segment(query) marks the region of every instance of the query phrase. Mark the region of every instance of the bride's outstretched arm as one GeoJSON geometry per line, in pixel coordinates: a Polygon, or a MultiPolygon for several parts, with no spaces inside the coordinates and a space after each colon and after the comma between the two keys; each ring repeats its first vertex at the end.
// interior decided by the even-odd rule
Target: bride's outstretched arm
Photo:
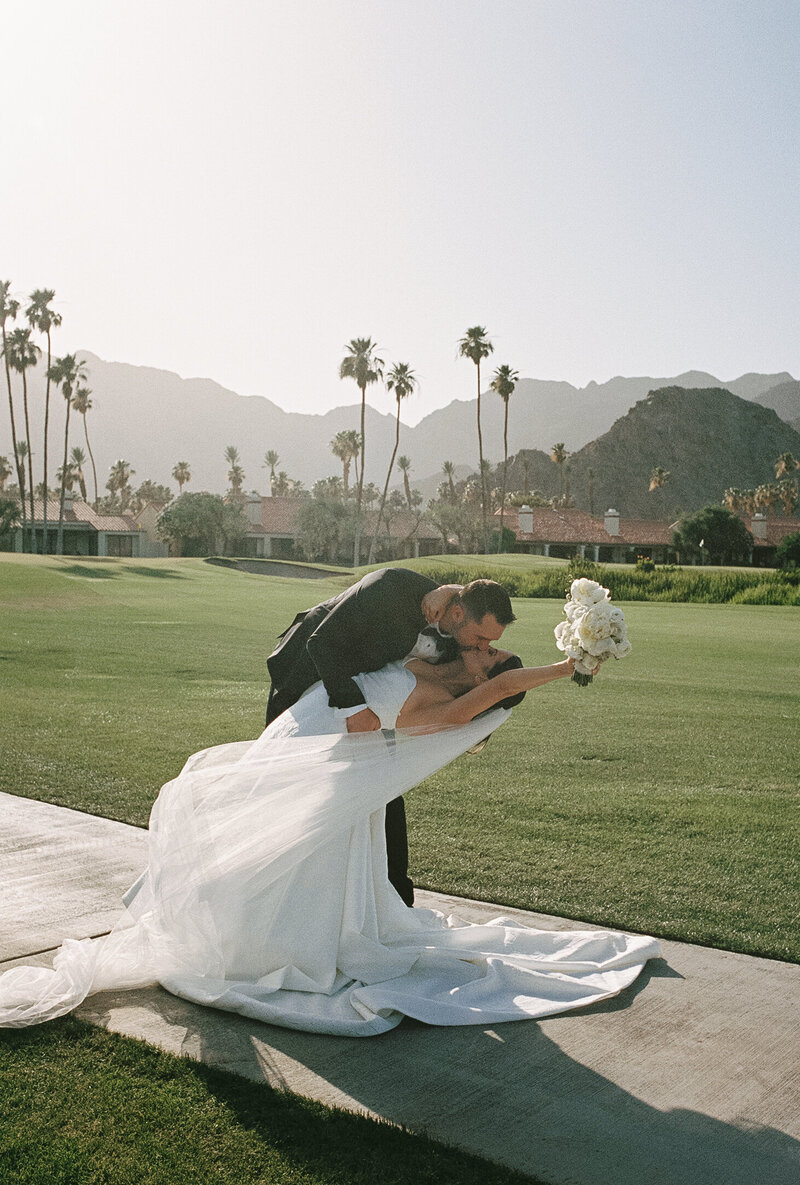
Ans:
{"type": "Polygon", "coordinates": [[[519,668],[506,671],[494,678],[486,681],[445,705],[438,704],[430,713],[436,715],[436,719],[429,722],[454,725],[467,723],[483,712],[509,697],[519,693],[531,690],[555,680],[572,676],[575,664],[571,658],[547,666],[532,668],[519,668]]]}

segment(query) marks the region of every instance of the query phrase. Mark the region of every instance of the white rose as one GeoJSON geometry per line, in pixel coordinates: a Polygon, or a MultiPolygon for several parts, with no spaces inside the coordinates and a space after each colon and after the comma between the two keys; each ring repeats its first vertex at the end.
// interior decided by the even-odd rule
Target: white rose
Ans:
{"type": "Polygon", "coordinates": [[[609,591],[595,581],[584,578],[574,580],[570,587],[570,595],[571,599],[586,607],[592,606],[609,598],[609,591]]]}
{"type": "Polygon", "coordinates": [[[581,645],[588,650],[601,640],[610,637],[612,630],[611,616],[612,608],[608,602],[600,602],[588,609],[575,626],[575,633],[581,645]]]}

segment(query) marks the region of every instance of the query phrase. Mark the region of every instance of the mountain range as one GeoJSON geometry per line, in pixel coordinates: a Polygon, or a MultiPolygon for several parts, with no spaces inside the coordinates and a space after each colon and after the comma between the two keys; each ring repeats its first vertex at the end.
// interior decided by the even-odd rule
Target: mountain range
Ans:
{"type": "MultiPolygon", "coordinates": [[[[612,505],[628,518],[676,518],[681,512],[720,502],[727,487],[752,488],[775,480],[775,460],[786,451],[800,459],[800,433],[778,416],[772,408],[741,398],[722,388],[692,389],[670,387],[652,390],[602,435],[568,457],[570,494],[578,508],[601,513],[612,505]],[[650,477],[656,466],[666,470],[670,476],[663,488],[649,491],[650,477]]],[[[558,468],[544,452],[526,451],[515,456],[509,467],[509,487],[539,490],[546,498],[561,494],[558,468]]]]}
{"type": "MultiPolygon", "coordinates": [[[[317,479],[342,471],[329,443],[339,430],[359,428],[360,404],[354,400],[318,416],[287,411],[263,396],[241,396],[206,378],[184,379],[172,372],[105,360],[82,350],[94,402],[87,419],[101,487],[113,462],[124,457],[135,470],[134,486],[146,478],[175,487],[170,471],[178,460],[188,461],[193,476],[189,489],[222,492],[227,485],[224,448],[231,443],[239,449],[247,488],[267,492],[269,479],[263,461],[265,450],[274,449],[280,457],[278,468],[309,486],[317,479]]],[[[800,384],[787,373],[747,374],[727,383],[700,371],[668,377],[619,377],[578,388],[565,382],[520,378],[509,404],[509,456],[523,450],[540,450],[545,456],[554,442],[562,440],[573,455],[573,493],[582,496],[579,461],[587,447],[600,447],[601,438],[653,389],[678,388],[703,392],[713,406],[713,392],[727,390],[736,402],[771,410],[785,422],[800,420],[800,384]]],[[[440,479],[445,458],[460,466],[477,469],[476,400],[456,400],[424,417],[415,427],[401,425],[400,452],[412,458],[412,482],[426,490],[440,479]]],[[[370,388],[367,399],[382,398],[388,411],[378,411],[368,402],[366,420],[366,479],[382,485],[394,442],[396,404],[382,388],[370,388]]],[[[484,455],[496,464],[503,457],[503,404],[490,389],[481,398],[484,455]]],[[[41,460],[41,444],[44,367],[42,363],[29,373],[29,396],[35,464],[41,460]]],[[[61,461],[64,404],[57,390],[52,396],[50,448],[51,478],[61,461]]],[[[8,415],[0,420],[0,453],[11,454],[8,415]]],[[[677,468],[671,458],[669,433],[654,464],[677,468]]],[[[80,418],[72,419],[71,443],[85,446],[80,418]]],[[[15,375],[18,435],[23,436],[19,377],[15,375]]],[[[680,453],[681,424],[674,420],[668,428],[680,453]]],[[[717,406],[725,416],[733,406],[723,399],[717,406]]],[[[725,484],[746,484],[741,472],[725,484]]],[[[596,483],[607,465],[595,464],[596,483]]],[[[556,468],[548,461],[550,475],[558,479],[556,468]]],[[[634,506],[617,508],[633,514],[634,506]]]]}

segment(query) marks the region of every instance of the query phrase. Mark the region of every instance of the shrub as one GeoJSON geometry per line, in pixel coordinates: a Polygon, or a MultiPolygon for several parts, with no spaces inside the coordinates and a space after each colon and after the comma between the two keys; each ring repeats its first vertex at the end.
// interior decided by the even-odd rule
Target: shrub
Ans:
{"type": "Polygon", "coordinates": [[[795,568],[800,567],[800,532],[795,532],[784,537],[777,548],[776,555],[777,564],[779,568],[795,568]]]}

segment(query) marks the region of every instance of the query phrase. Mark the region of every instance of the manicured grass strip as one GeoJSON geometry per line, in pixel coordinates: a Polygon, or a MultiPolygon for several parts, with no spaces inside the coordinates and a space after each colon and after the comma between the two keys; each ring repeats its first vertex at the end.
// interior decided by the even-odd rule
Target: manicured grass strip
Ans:
{"type": "Polygon", "coordinates": [[[212,1183],[239,1185],[409,1185],[530,1185],[530,1178],[402,1130],[282,1092],[185,1059],[180,1059],[70,1017],[37,1029],[0,1032],[0,1179],[20,1185],[194,1185],[212,1183]]]}

